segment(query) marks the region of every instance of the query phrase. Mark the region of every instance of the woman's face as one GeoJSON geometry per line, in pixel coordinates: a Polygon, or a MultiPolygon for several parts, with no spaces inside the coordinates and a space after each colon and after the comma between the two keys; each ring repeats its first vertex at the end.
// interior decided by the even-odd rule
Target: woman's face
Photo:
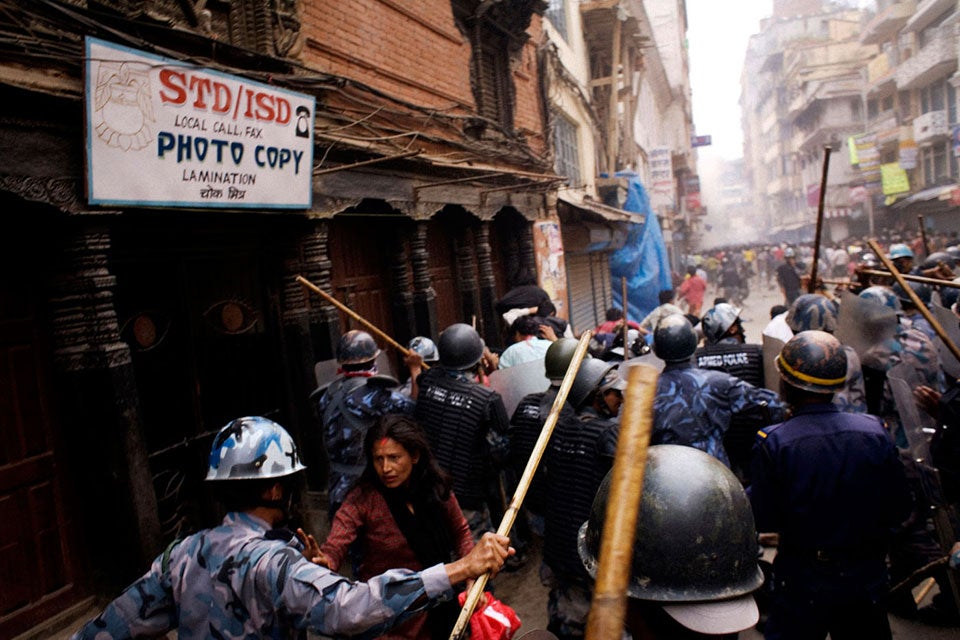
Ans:
{"type": "Polygon", "coordinates": [[[374,468],[382,484],[386,487],[392,489],[407,485],[409,481],[414,465],[417,463],[419,456],[414,457],[401,445],[390,437],[379,439],[374,443],[372,454],[374,468]]]}

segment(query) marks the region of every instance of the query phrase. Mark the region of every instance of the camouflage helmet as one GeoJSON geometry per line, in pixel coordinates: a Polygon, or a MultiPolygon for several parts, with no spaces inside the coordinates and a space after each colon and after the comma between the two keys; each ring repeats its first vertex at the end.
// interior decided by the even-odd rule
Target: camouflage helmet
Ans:
{"type": "Polygon", "coordinates": [[[670,363],[683,362],[689,360],[697,348],[698,339],[692,325],[687,318],[680,314],[672,314],[663,318],[656,326],[653,337],[653,348],[655,355],[665,362],[670,363]]]}
{"type": "MultiPolygon", "coordinates": [[[[749,500],[741,483],[727,467],[714,457],[693,447],[669,444],[649,446],[637,525],[634,531],[634,545],[628,593],[630,597],[667,604],[724,600],[748,594],[760,586],[764,579],[758,563],[758,546],[754,520],[749,500]]],[[[600,548],[612,475],[612,470],[602,482],[594,499],[589,519],[581,526],[578,537],[578,553],[590,576],[596,576],[600,548]]]]}
{"type": "Polygon", "coordinates": [[[810,330],[816,330],[825,331],[832,334],[836,331],[838,310],[836,303],[825,296],[820,294],[803,294],[794,301],[789,309],[785,320],[787,324],[794,333],[810,330]]]}
{"type": "Polygon", "coordinates": [[[439,361],[439,357],[438,350],[435,343],[430,338],[423,336],[416,336],[409,341],[408,345],[408,349],[420,355],[424,362],[431,363],[439,361]]]}
{"type": "Polygon", "coordinates": [[[212,444],[207,475],[205,479],[209,481],[248,480],[279,478],[293,474],[306,468],[302,463],[297,446],[285,429],[271,420],[257,416],[236,418],[219,431],[212,444]]]}
{"type": "Polygon", "coordinates": [[[463,323],[456,323],[446,328],[440,335],[438,344],[440,363],[448,369],[461,370],[470,369],[476,365],[482,357],[485,345],[478,333],[471,325],[463,323]]]}
{"type": "Polygon", "coordinates": [[[579,409],[587,400],[593,392],[600,389],[601,385],[607,384],[607,388],[615,388],[608,381],[610,372],[616,373],[619,364],[607,362],[599,359],[592,358],[583,360],[579,369],[572,383],[568,396],[568,400],[575,409],[579,409]]]}
{"type": "Polygon", "coordinates": [[[374,361],[381,352],[372,336],[367,332],[359,330],[351,330],[341,336],[336,352],[337,363],[351,365],[374,361]]]}
{"type": "Polygon", "coordinates": [[[905,244],[901,243],[897,243],[890,246],[889,258],[892,260],[896,260],[902,258],[907,258],[914,259],[914,252],[905,244]]]}
{"type": "Polygon", "coordinates": [[[708,344],[713,344],[719,341],[736,322],[739,318],[740,314],[742,310],[728,303],[719,303],[705,313],[701,321],[701,324],[704,336],[708,344]]]}
{"type": "Polygon", "coordinates": [[[816,393],[827,393],[831,394],[844,387],[847,373],[847,356],[840,342],[830,334],[823,331],[810,330],[801,332],[792,337],[784,346],[775,361],[782,380],[794,387],[816,393]]]}
{"type": "MultiPolygon", "coordinates": [[[[914,282],[907,282],[907,284],[913,291],[925,306],[929,308],[932,300],[932,288],[926,284],[914,282]]],[[[893,295],[896,295],[902,307],[907,306],[916,306],[906,291],[899,283],[895,283],[892,288],[893,295]]]]}
{"type": "Polygon", "coordinates": [[[563,379],[572,360],[578,344],[578,340],[571,338],[560,338],[552,343],[546,352],[544,361],[545,369],[545,376],[552,381],[558,381],[563,379]]]}
{"type": "Polygon", "coordinates": [[[874,302],[894,310],[898,312],[903,311],[900,302],[897,296],[890,288],[882,286],[876,285],[867,288],[860,292],[858,297],[862,299],[874,302]]]}

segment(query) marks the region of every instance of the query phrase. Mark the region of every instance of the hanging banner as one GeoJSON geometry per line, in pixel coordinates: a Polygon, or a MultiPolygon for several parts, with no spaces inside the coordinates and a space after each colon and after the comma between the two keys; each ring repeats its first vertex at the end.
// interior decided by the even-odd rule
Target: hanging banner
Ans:
{"type": "Polygon", "coordinates": [[[675,207],[675,183],[672,168],[672,154],[669,147],[659,147],[651,150],[648,158],[651,180],[649,197],[650,205],[655,209],[675,207]]]}
{"type": "Polygon", "coordinates": [[[909,179],[905,170],[897,163],[888,163],[881,166],[882,184],[882,193],[885,195],[894,195],[910,191],[909,179]]]}
{"type": "Polygon", "coordinates": [[[314,97],[298,93],[87,37],[85,73],[87,193],[90,204],[162,207],[307,209],[312,205],[312,190],[314,97]]]}

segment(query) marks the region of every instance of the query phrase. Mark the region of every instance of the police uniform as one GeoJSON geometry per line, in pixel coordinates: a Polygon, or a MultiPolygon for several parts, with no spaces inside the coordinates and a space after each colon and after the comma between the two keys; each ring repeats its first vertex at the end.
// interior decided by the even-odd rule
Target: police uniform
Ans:
{"type": "Polygon", "coordinates": [[[453,488],[475,539],[479,539],[484,531],[493,530],[493,526],[488,498],[497,486],[499,469],[506,463],[509,447],[506,434],[509,422],[501,396],[495,391],[472,380],[467,372],[436,366],[422,374],[418,379],[419,392],[414,415],[425,429],[433,452],[440,466],[451,475],[453,488]]]}
{"type": "Polygon", "coordinates": [[[318,412],[322,424],[324,443],[330,463],[328,493],[331,515],[343,501],[362,473],[366,463],[363,448],[365,434],[378,418],[386,414],[397,413],[409,415],[414,412],[415,402],[395,389],[397,381],[387,376],[375,375],[352,375],[339,378],[332,382],[318,401],[318,412]]]}
{"type": "Polygon", "coordinates": [[[580,527],[590,516],[593,501],[603,479],[612,466],[619,429],[617,418],[601,416],[591,405],[577,413],[578,421],[558,421],[547,449],[546,458],[548,469],[546,496],[545,527],[541,580],[548,589],[548,629],[561,640],[583,638],[593,590],[592,580],[580,561],[577,549],[577,540],[580,527]]]}
{"type": "Polygon", "coordinates": [[[754,386],[723,372],[696,368],[689,362],[672,362],[665,366],[657,382],[657,392],[654,404],[654,427],[650,444],[676,444],[692,446],[713,455],[729,467],[731,463],[722,440],[734,416],[752,420],[757,427],[781,420],[783,416],[783,408],[777,395],[772,391],[754,386]]]}
{"type": "Polygon", "coordinates": [[[773,603],[765,629],[766,639],[826,637],[827,632],[847,631],[843,637],[890,638],[890,633],[883,600],[887,589],[886,557],[890,532],[911,513],[911,497],[898,454],[879,420],[872,415],[843,413],[831,403],[798,406],[789,420],[759,431],[753,457],[752,482],[748,490],[759,532],[778,532],[781,538],[773,568],[773,603]]]}
{"type": "Polygon", "coordinates": [[[280,539],[265,521],[246,513],[228,513],[220,526],[187,537],[155,559],[149,571],[75,634],[72,640],[108,640],[114,638],[155,637],[176,627],[180,640],[205,640],[212,637],[233,638],[302,638],[307,630],[326,636],[377,637],[388,628],[425,609],[431,603],[453,599],[454,593],[442,563],[420,572],[401,569],[387,571],[365,583],[356,583],[304,558],[299,542],[288,530],[280,539]]]}

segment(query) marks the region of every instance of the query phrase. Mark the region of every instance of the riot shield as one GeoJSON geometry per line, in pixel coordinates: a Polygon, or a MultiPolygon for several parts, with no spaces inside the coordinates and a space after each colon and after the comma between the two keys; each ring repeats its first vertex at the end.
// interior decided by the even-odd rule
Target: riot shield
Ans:
{"type": "MultiPolygon", "coordinates": [[[[938,305],[931,305],[931,310],[935,318],[955,345],[960,345],[960,319],[950,310],[938,305]]],[[[942,369],[950,378],[960,378],[960,362],[938,337],[936,341],[942,369]]]]}
{"type": "Polygon", "coordinates": [[[507,415],[511,417],[522,398],[531,393],[544,392],[549,386],[549,380],[545,375],[544,359],[540,359],[493,371],[489,377],[489,383],[491,388],[500,394],[507,411],[507,415]]]}
{"type": "Polygon", "coordinates": [[[655,355],[652,350],[643,355],[623,361],[618,368],[618,375],[626,381],[629,367],[635,364],[643,364],[654,367],[658,372],[662,371],[665,365],[664,361],[655,355]]]}
{"type": "MultiPolygon", "coordinates": [[[[339,363],[334,359],[315,362],[314,371],[318,391],[325,388],[338,377],[339,363]]],[[[396,378],[392,361],[391,354],[383,349],[377,357],[376,362],[377,370],[381,374],[396,378]]]]}
{"type": "Polygon", "coordinates": [[[913,397],[913,388],[920,384],[910,365],[901,362],[887,371],[887,379],[894,399],[901,424],[903,428],[908,442],[911,458],[918,461],[929,462],[930,458],[930,440],[936,428],[936,421],[925,412],[918,408],[913,397]]]}
{"type": "Polygon", "coordinates": [[[842,292],[839,308],[838,324],[835,336],[840,342],[853,348],[865,366],[870,362],[870,355],[876,348],[895,336],[898,323],[897,311],[872,300],[862,299],[849,292],[842,292]]]}
{"type": "Polygon", "coordinates": [[[782,340],[763,334],[762,339],[763,369],[764,371],[764,384],[765,388],[779,393],[780,387],[780,381],[779,372],[776,366],[776,359],[785,344],[782,340]]]}

